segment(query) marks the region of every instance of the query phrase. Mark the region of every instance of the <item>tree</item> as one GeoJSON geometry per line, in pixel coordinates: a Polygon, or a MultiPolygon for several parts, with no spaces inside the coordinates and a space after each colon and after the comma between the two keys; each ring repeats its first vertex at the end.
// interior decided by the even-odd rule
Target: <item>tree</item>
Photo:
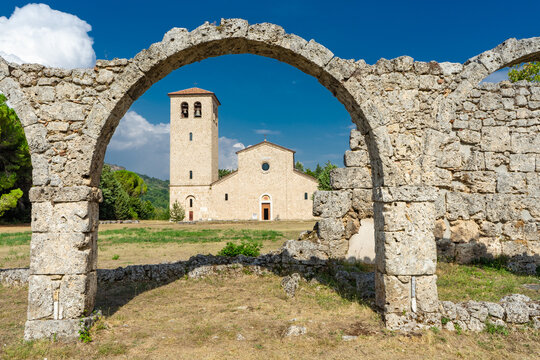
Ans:
{"type": "Polygon", "coordinates": [[[0,215],[3,219],[11,221],[16,220],[28,220],[30,216],[30,203],[28,197],[28,192],[31,186],[31,174],[32,170],[30,154],[24,131],[14,110],[7,105],[7,98],[2,94],[0,94],[0,215]]]}
{"type": "MultiPolygon", "coordinates": [[[[319,190],[333,190],[330,184],[330,174],[331,170],[337,168],[337,165],[333,164],[329,161],[327,161],[324,168],[320,168],[320,172],[317,178],[319,183],[319,187],[318,185],[319,190]]],[[[319,170],[319,165],[317,167],[319,170]]]]}
{"type": "Polygon", "coordinates": [[[153,218],[156,214],[156,209],[150,200],[142,200],[141,197],[147,190],[147,186],[144,180],[140,176],[133,172],[125,170],[121,170],[113,171],[109,165],[104,165],[100,181],[100,185],[103,195],[103,201],[100,205],[100,219],[120,220],[133,219],[140,219],[144,220],[153,218]]]}
{"type": "Polygon", "coordinates": [[[119,170],[113,172],[114,176],[120,183],[129,196],[134,197],[139,197],[147,192],[147,186],[144,180],[139,176],[135,173],[127,170],[119,170]]]}
{"type": "Polygon", "coordinates": [[[227,169],[218,169],[218,178],[220,179],[225,176],[233,172],[233,170],[227,169]]]}
{"type": "Polygon", "coordinates": [[[508,73],[508,77],[511,82],[516,82],[521,80],[525,80],[531,82],[540,82],[540,62],[531,62],[527,63],[516,65],[511,68],[508,73]]]}
{"type": "Polygon", "coordinates": [[[175,201],[170,211],[170,219],[175,222],[178,222],[184,220],[185,216],[185,211],[182,206],[177,202],[179,201],[175,201]]]}
{"type": "Polygon", "coordinates": [[[12,190],[8,193],[6,194],[2,194],[0,198],[0,217],[2,217],[6,211],[7,211],[16,207],[18,201],[23,195],[23,191],[17,188],[12,190]]]}
{"type": "Polygon", "coordinates": [[[318,190],[332,190],[330,183],[330,174],[331,170],[337,168],[337,165],[333,164],[329,161],[326,162],[324,167],[321,167],[318,163],[314,171],[308,168],[304,168],[302,162],[301,164],[298,160],[295,165],[295,169],[313,177],[318,180],[318,190]]]}
{"type": "Polygon", "coordinates": [[[100,186],[103,196],[103,202],[100,204],[99,211],[101,219],[114,220],[121,220],[132,219],[136,213],[131,209],[129,196],[120,182],[116,178],[112,170],[108,165],[104,165],[103,168],[100,180],[100,186]]]}

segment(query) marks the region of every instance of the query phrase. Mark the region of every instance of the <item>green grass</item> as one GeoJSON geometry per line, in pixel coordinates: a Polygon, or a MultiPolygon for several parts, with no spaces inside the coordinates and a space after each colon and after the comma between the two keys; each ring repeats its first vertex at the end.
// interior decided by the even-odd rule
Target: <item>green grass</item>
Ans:
{"type": "Polygon", "coordinates": [[[107,230],[99,233],[99,238],[100,244],[144,243],[200,243],[230,241],[274,241],[283,239],[283,233],[271,230],[250,230],[244,229],[240,230],[228,229],[214,229],[186,230],[166,229],[154,230],[150,228],[135,228],[131,229],[126,228],[115,230],[107,230]]]}
{"type": "Polygon", "coordinates": [[[31,231],[25,231],[27,232],[9,233],[0,233],[0,246],[4,246],[23,245],[28,244],[30,243],[31,235],[31,231]]]}
{"type": "MultiPolygon", "coordinates": [[[[283,233],[271,230],[225,229],[180,230],[172,229],[160,229],[156,230],[149,228],[126,228],[122,229],[99,231],[99,241],[100,245],[120,244],[129,243],[200,243],[230,241],[274,241],[284,239],[283,233]]],[[[31,232],[20,232],[18,233],[0,233],[0,246],[8,246],[30,244],[31,232]]]]}
{"type": "Polygon", "coordinates": [[[512,273],[503,267],[499,268],[490,266],[474,265],[459,265],[450,263],[440,262],[437,265],[437,273],[438,277],[437,281],[439,296],[440,300],[461,301],[473,300],[480,301],[499,301],[503,296],[514,293],[521,293],[527,295],[533,299],[540,300],[540,292],[527,289],[521,285],[536,283],[540,283],[540,278],[536,276],[520,275],[512,273]]]}

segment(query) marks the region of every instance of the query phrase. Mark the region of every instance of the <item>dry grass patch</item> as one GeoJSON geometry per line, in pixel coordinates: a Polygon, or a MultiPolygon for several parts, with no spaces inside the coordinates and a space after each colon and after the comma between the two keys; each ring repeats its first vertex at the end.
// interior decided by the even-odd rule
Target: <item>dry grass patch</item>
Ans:
{"type": "Polygon", "coordinates": [[[21,342],[26,309],[26,288],[13,290],[0,287],[2,324],[6,315],[13,325],[0,327],[0,337],[4,345],[0,358],[13,359],[53,358],[84,359],[250,359],[263,357],[267,359],[338,359],[362,357],[368,359],[505,359],[513,358],[534,359],[540,351],[540,334],[532,329],[511,330],[509,336],[467,333],[460,335],[443,331],[426,331],[413,335],[402,335],[384,330],[378,315],[365,305],[344,299],[329,287],[315,283],[302,282],[295,298],[287,299],[280,285],[281,278],[273,275],[261,276],[243,274],[236,276],[221,276],[195,280],[183,279],[161,286],[157,284],[113,284],[99,288],[98,305],[104,312],[104,318],[91,329],[92,342],[88,344],[77,343],[65,344],[42,341],[27,343],[21,342]],[[292,338],[284,338],[282,333],[291,325],[305,326],[308,334],[292,338]],[[358,337],[351,341],[344,341],[342,335],[353,335],[358,337]],[[238,340],[240,333],[245,340],[238,340]]]}

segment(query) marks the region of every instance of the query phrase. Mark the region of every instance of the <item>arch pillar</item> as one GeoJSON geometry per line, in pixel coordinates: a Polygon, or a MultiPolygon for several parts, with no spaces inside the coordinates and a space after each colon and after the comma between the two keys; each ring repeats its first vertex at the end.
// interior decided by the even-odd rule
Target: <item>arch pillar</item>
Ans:
{"type": "Polygon", "coordinates": [[[382,311],[387,328],[394,330],[402,330],[408,327],[414,328],[416,322],[433,323],[440,321],[438,313],[439,307],[435,272],[437,255],[434,234],[436,189],[420,186],[402,186],[400,187],[380,187],[374,189],[374,211],[376,254],[376,304],[382,311]]]}
{"type": "Polygon", "coordinates": [[[93,309],[97,288],[97,236],[99,203],[101,195],[100,189],[87,186],[76,186],[61,188],[44,186],[42,187],[33,187],[30,192],[30,198],[32,202],[32,238],[31,243],[28,306],[27,320],[24,334],[26,340],[42,338],[76,338],[81,327],[81,320],[86,323],[92,320],[88,317],[93,309]]]}

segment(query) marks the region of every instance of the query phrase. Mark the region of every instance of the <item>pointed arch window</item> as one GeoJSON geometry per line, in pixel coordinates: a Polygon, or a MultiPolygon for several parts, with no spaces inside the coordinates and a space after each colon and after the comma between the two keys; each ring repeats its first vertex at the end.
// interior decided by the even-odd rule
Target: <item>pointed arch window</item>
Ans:
{"type": "Polygon", "coordinates": [[[202,116],[202,106],[200,102],[195,102],[194,105],[194,117],[199,118],[202,116]]]}
{"type": "Polygon", "coordinates": [[[188,118],[189,116],[189,110],[188,103],[186,102],[182,102],[181,105],[181,118],[188,118]]]}

